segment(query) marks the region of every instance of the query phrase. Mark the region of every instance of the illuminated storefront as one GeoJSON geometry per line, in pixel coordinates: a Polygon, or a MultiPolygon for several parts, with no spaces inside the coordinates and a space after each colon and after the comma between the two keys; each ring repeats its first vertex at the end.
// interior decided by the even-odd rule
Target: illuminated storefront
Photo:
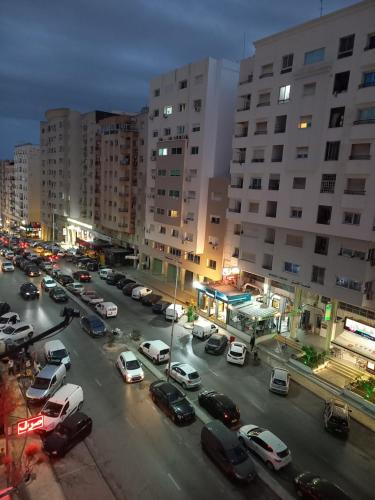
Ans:
{"type": "Polygon", "coordinates": [[[66,243],[70,246],[74,246],[78,245],[77,240],[83,242],[88,243],[92,243],[94,240],[93,228],[92,225],[80,221],[72,218],[67,218],[67,224],[65,237],[66,243]]]}

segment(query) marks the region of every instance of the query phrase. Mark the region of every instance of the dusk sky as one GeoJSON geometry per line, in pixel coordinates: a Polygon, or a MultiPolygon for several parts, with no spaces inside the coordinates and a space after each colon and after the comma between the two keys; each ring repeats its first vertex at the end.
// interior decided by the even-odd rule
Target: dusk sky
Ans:
{"type": "MultiPolygon", "coordinates": [[[[136,111],[147,104],[149,80],[157,75],[207,56],[237,60],[252,54],[252,41],[270,35],[319,16],[320,0],[123,0],[0,0],[0,159],[12,158],[14,145],[26,142],[39,143],[39,122],[48,108],[69,107],[84,112],[96,109],[111,111],[136,111]],[[244,33],[246,38],[246,49],[244,52],[244,33]]],[[[353,0],[323,0],[324,14],[357,2],[353,0]]]]}

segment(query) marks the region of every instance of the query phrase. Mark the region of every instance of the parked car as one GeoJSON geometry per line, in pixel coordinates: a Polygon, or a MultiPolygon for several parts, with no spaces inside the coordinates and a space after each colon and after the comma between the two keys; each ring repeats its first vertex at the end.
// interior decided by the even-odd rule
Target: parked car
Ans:
{"type": "Polygon", "coordinates": [[[39,371],[26,391],[26,398],[30,404],[39,404],[43,403],[55,393],[66,381],[66,368],[64,364],[56,365],[47,364],[39,371]]]}
{"type": "Polygon", "coordinates": [[[79,269],[83,269],[85,268],[87,263],[91,261],[91,259],[87,257],[80,257],[76,263],[77,267],[81,268],[79,269]]]}
{"type": "Polygon", "coordinates": [[[153,402],[161,408],[172,420],[176,424],[180,424],[193,421],[195,418],[195,412],[193,407],[182,392],[173,385],[163,380],[158,380],[150,384],[150,392],[153,402]]]}
{"type": "Polygon", "coordinates": [[[124,278],[117,282],[116,285],[117,288],[122,290],[124,287],[125,286],[130,283],[135,283],[135,281],[131,279],[127,278],[124,278]]]}
{"type": "Polygon", "coordinates": [[[136,283],[128,283],[128,284],[124,286],[122,290],[124,294],[124,295],[131,296],[132,290],[137,287],[141,286],[140,284],[136,283]]]}
{"type": "Polygon", "coordinates": [[[7,262],[3,262],[1,266],[3,272],[13,272],[15,268],[14,269],[14,265],[12,261],[5,261],[7,262]]]}
{"type": "Polygon", "coordinates": [[[109,272],[106,278],[106,283],[110,285],[114,285],[116,286],[119,281],[126,278],[126,276],[122,273],[115,273],[111,272],[110,274],[109,272]]]}
{"type": "Polygon", "coordinates": [[[243,365],[244,365],[246,358],[247,347],[245,343],[236,341],[231,343],[230,342],[229,348],[227,354],[227,362],[234,364],[243,365]]]}
{"type": "Polygon", "coordinates": [[[270,391],[285,395],[287,395],[289,391],[290,380],[290,376],[288,371],[282,368],[276,367],[272,369],[269,388],[270,391]]]}
{"type": "Polygon", "coordinates": [[[234,480],[242,482],[250,482],[255,479],[256,475],[254,464],[248,453],[239,441],[234,433],[225,427],[223,423],[217,420],[214,420],[204,425],[201,431],[201,444],[202,448],[210,457],[222,470],[229,477],[234,480]]]}
{"type": "Polygon", "coordinates": [[[30,277],[36,277],[41,275],[41,271],[37,265],[36,264],[32,264],[25,267],[25,274],[30,277]]]}
{"type": "Polygon", "coordinates": [[[93,272],[98,270],[99,266],[97,262],[93,260],[89,261],[91,262],[87,262],[86,267],[87,270],[93,272]]]}
{"type": "Polygon", "coordinates": [[[53,266],[51,262],[46,261],[42,261],[39,266],[40,268],[41,269],[47,272],[48,270],[52,270],[53,268],[53,266]]]}
{"type": "Polygon", "coordinates": [[[49,295],[55,302],[60,303],[66,302],[70,299],[69,298],[65,291],[60,287],[55,287],[50,290],[49,295]]]}
{"type": "Polygon", "coordinates": [[[46,291],[48,291],[57,286],[57,284],[55,280],[48,276],[44,277],[43,277],[41,281],[41,288],[46,291]]]}
{"type": "Polygon", "coordinates": [[[0,318],[0,330],[2,330],[7,327],[7,326],[16,324],[16,323],[20,322],[20,318],[18,314],[14,312],[10,312],[3,314],[0,318]]]}
{"type": "Polygon", "coordinates": [[[112,317],[116,317],[118,312],[118,308],[117,305],[112,302],[103,302],[95,304],[95,311],[103,317],[108,318],[112,317]]]}
{"type": "Polygon", "coordinates": [[[291,453],[286,444],[270,431],[254,425],[245,425],[240,428],[238,432],[238,436],[242,444],[247,448],[251,450],[261,458],[271,470],[279,470],[289,464],[292,459],[291,453]]]}
{"type": "Polygon", "coordinates": [[[20,288],[20,292],[21,296],[25,299],[32,299],[39,298],[39,290],[33,283],[29,282],[23,284],[20,288]]]}
{"type": "Polygon", "coordinates": [[[163,314],[165,311],[171,304],[170,302],[162,300],[161,300],[152,305],[152,312],[156,313],[157,314],[163,314]]]}
{"type": "Polygon", "coordinates": [[[194,324],[192,331],[192,335],[203,340],[207,339],[208,338],[214,333],[218,333],[219,329],[218,328],[215,324],[211,323],[205,319],[199,318],[198,321],[195,321],[194,324]]]}
{"type": "Polygon", "coordinates": [[[324,426],[327,431],[329,431],[346,436],[349,434],[350,426],[350,410],[347,404],[338,400],[332,399],[326,401],[323,414],[324,426]]]}
{"type": "Polygon", "coordinates": [[[83,285],[79,282],[74,282],[72,283],[68,283],[66,286],[67,290],[76,295],[79,295],[84,292],[85,289],[84,289],[83,285]]]}
{"type": "Polygon", "coordinates": [[[62,386],[45,404],[40,412],[43,417],[43,432],[50,432],[54,430],[56,426],[64,421],[68,417],[75,412],[80,410],[83,404],[84,399],[82,387],[74,384],[69,383],[62,386]]]}
{"type": "Polygon", "coordinates": [[[105,325],[101,319],[97,316],[93,314],[94,315],[83,316],[81,319],[81,328],[85,331],[90,335],[94,337],[104,336],[107,330],[105,325]]]}
{"type": "Polygon", "coordinates": [[[102,279],[106,279],[108,275],[108,274],[112,273],[112,269],[107,267],[99,269],[99,277],[102,279]]]}
{"type": "Polygon", "coordinates": [[[58,425],[54,431],[43,439],[43,450],[47,455],[56,456],[63,456],[73,447],[88,436],[92,430],[92,419],[82,412],[77,412],[65,419],[62,423],[58,425]]]}
{"type": "Polygon", "coordinates": [[[139,347],[139,351],[143,354],[148,357],[152,360],[154,364],[166,362],[169,360],[169,356],[170,350],[169,346],[160,340],[152,340],[150,341],[146,341],[141,343],[139,347]]]}
{"type": "Polygon", "coordinates": [[[185,314],[185,309],[182,305],[178,304],[171,304],[165,309],[164,313],[166,321],[173,321],[178,322],[181,317],[185,314]]]}
{"type": "Polygon", "coordinates": [[[198,400],[200,405],[211,415],[221,421],[228,426],[232,426],[238,423],[240,419],[240,412],[238,408],[231,399],[223,394],[213,390],[210,391],[206,390],[199,394],[198,400]]]}
{"type": "Polygon", "coordinates": [[[169,371],[168,367],[164,370],[167,376],[169,372],[170,377],[177,382],[181,384],[184,389],[192,389],[201,386],[201,379],[196,369],[190,365],[186,363],[172,362],[169,371]]]}
{"type": "Polygon", "coordinates": [[[136,300],[140,300],[144,297],[152,293],[152,289],[145,287],[141,287],[143,286],[139,287],[135,287],[132,291],[131,297],[136,300]]]}
{"type": "Polygon", "coordinates": [[[131,351],[124,351],[117,357],[116,365],[120,372],[124,380],[128,383],[138,382],[144,380],[144,374],[141,363],[131,351]]]}
{"type": "Polygon", "coordinates": [[[23,342],[29,339],[33,336],[34,331],[32,325],[25,322],[18,322],[18,323],[6,326],[5,328],[0,331],[0,341],[11,344],[18,344],[23,342]]]}
{"type": "Polygon", "coordinates": [[[149,293],[151,294],[146,295],[140,299],[141,303],[146,306],[151,306],[155,304],[161,300],[162,296],[154,293],[149,293]]]}
{"type": "Polygon", "coordinates": [[[53,279],[58,280],[58,277],[63,274],[62,270],[53,266],[52,270],[47,272],[53,279]]]}
{"type": "Polygon", "coordinates": [[[10,312],[11,308],[9,304],[5,302],[0,302],[0,316],[1,316],[9,312],[10,312]]]}
{"type": "Polygon", "coordinates": [[[9,260],[11,260],[14,256],[15,255],[13,251],[9,250],[6,250],[4,254],[5,258],[9,260]]]}
{"type": "Polygon", "coordinates": [[[73,279],[79,282],[87,282],[91,281],[91,276],[89,272],[87,271],[81,270],[83,271],[77,271],[73,273],[73,279]]]}
{"type": "Polygon", "coordinates": [[[294,478],[294,483],[296,490],[298,496],[308,499],[329,500],[352,500],[343,490],[333,483],[327,480],[322,478],[318,475],[310,472],[303,472],[294,478]]]}
{"type": "Polygon", "coordinates": [[[97,294],[98,293],[93,290],[87,290],[81,294],[80,297],[84,302],[95,305],[104,301],[104,299],[97,294]]]}
{"type": "Polygon", "coordinates": [[[208,340],[205,345],[205,352],[209,353],[210,354],[220,354],[224,352],[228,343],[228,339],[226,335],[215,333],[208,340]]]}
{"type": "Polygon", "coordinates": [[[57,280],[61,285],[66,286],[67,284],[72,283],[75,281],[73,277],[67,274],[60,274],[57,276],[57,280]]]}
{"type": "Polygon", "coordinates": [[[47,363],[54,364],[64,364],[67,369],[70,367],[71,363],[69,353],[64,345],[61,340],[57,339],[48,341],[44,345],[44,353],[47,363]]]}

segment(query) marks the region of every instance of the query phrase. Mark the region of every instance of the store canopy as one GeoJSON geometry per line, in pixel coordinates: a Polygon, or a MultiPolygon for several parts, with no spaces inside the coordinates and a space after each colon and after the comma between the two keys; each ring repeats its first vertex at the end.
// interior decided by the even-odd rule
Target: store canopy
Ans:
{"type": "Polygon", "coordinates": [[[243,302],[251,300],[251,295],[240,291],[236,288],[230,285],[226,284],[211,284],[207,285],[200,283],[194,286],[201,291],[204,291],[207,296],[220,300],[229,304],[243,303],[243,302]]]}
{"type": "Polygon", "coordinates": [[[256,318],[261,321],[262,320],[267,319],[274,316],[278,311],[278,310],[272,307],[263,307],[264,305],[257,301],[253,301],[246,304],[235,306],[233,309],[234,311],[245,315],[252,318],[256,318]]]}

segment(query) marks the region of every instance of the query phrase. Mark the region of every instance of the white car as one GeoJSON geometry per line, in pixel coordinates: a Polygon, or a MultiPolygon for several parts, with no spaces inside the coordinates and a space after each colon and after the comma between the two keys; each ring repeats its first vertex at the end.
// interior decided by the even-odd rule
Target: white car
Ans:
{"type": "Polygon", "coordinates": [[[108,274],[112,273],[112,269],[110,268],[103,268],[99,270],[99,277],[102,279],[106,279],[108,275],[108,274]]]}
{"type": "Polygon", "coordinates": [[[131,297],[136,300],[139,300],[147,295],[151,294],[152,293],[152,289],[146,287],[140,286],[139,287],[135,287],[132,291],[132,293],[131,297]]]}
{"type": "Polygon", "coordinates": [[[57,285],[56,281],[50,277],[48,276],[44,277],[43,277],[41,281],[41,288],[46,291],[48,291],[53,288],[55,288],[57,285]]]}
{"type": "Polygon", "coordinates": [[[2,330],[8,326],[11,326],[15,324],[20,322],[20,318],[18,314],[14,312],[10,312],[6,313],[0,317],[0,330],[2,330]]]}
{"type": "Polygon", "coordinates": [[[6,251],[5,254],[4,253],[6,259],[13,259],[14,255],[15,255],[13,251],[6,251]]]}
{"type": "Polygon", "coordinates": [[[91,304],[96,304],[100,303],[104,301],[104,299],[97,294],[94,290],[85,290],[80,296],[80,297],[83,301],[88,303],[91,304]]]}
{"type": "Polygon", "coordinates": [[[138,382],[144,380],[144,373],[140,361],[136,357],[131,351],[124,351],[117,357],[116,365],[124,379],[128,383],[138,382]]]}
{"type": "Polygon", "coordinates": [[[6,261],[8,262],[3,262],[1,267],[3,272],[13,272],[15,269],[13,263],[10,261],[6,261]]]}
{"type": "Polygon", "coordinates": [[[267,465],[271,470],[279,470],[289,464],[292,459],[291,453],[286,444],[271,432],[255,425],[245,425],[240,428],[238,432],[238,436],[243,445],[257,454],[267,465]]]}
{"type": "Polygon", "coordinates": [[[112,302],[102,302],[95,305],[95,309],[98,314],[105,318],[113,317],[117,317],[118,309],[117,305],[112,302]]]}
{"type": "MultiPolygon", "coordinates": [[[[196,369],[190,365],[185,363],[176,362],[172,362],[170,369],[170,377],[176,381],[181,384],[184,389],[188,389],[197,387],[201,385],[201,379],[196,369]]],[[[166,375],[168,375],[168,366],[165,370],[166,375]]]]}
{"type": "Polygon", "coordinates": [[[277,393],[287,395],[289,391],[290,377],[289,372],[285,369],[276,367],[272,369],[270,381],[269,390],[277,393]]]}
{"type": "Polygon", "coordinates": [[[246,343],[235,341],[229,345],[229,349],[227,355],[227,362],[240,365],[244,365],[246,357],[247,348],[245,344],[246,343]]]}
{"type": "Polygon", "coordinates": [[[78,295],[82,294],[85,290],[84,286],[79,282],[75,282],[71,283],[68,283],[66,286],[67,290],[76,295],[78,295]]]}
{"type": "Polygon", "coordinates": [[[0,331],[0,341],[8,343],[20,343],[25,341],[33,336],[34,331],[33,326],[24,322],[20,322],[13,325],[8,325],[7,327],[0,331]]]}

